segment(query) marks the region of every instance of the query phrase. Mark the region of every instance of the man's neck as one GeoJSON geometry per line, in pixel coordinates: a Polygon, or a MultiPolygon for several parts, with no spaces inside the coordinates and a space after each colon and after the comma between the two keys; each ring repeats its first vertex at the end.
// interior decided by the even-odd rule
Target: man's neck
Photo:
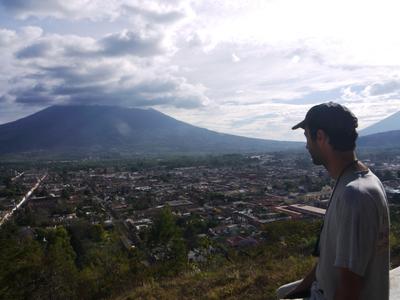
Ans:
{"type": "Polygon", "coordinates": [[[326,168],[330,176],[336,180],[338,179],[338,178],[349,165],[357,159],[354,151],[343,152],[335,151],[325,165],[326,168]]]}

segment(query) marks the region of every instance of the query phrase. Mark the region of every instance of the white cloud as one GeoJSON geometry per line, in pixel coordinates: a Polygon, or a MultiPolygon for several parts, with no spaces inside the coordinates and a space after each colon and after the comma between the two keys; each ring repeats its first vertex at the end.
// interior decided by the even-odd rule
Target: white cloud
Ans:
{"type": "Polygon", "coordinates": [[[298,63],[300,60],[301,59],[300,56],[296,55],[294,55],[291,60],[292,63],[298,63]]]}
{"type": "Polygon", "coordinates": [[[10,30],[1,28],[0,31],[0,47],[9,47],[17,38],[15,31],[10,30]]]}
{"type": "Polygon", "coordinates": [[[232,57],[232,61],[235,63],[240,62],[241,59],[234,53],[233,53],[231,57],[232,57]]]}

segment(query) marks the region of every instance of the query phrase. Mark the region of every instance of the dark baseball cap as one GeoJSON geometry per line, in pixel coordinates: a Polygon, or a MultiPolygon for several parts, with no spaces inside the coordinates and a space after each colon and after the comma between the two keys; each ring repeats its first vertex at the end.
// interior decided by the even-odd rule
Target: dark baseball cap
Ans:
{"type": "Polygon", "coordinates": [[[305,127],[323,129],[332,131],[343,130],[353,130],[358,127],[358,120],[356,116],[346,107],[337,103],[333,102],[329,102],[327,103],[323,103],[312,107],[307,113],[305,119],[296,125],[291,128],[294,130],[300,128],[307,128],[305,127]]]}

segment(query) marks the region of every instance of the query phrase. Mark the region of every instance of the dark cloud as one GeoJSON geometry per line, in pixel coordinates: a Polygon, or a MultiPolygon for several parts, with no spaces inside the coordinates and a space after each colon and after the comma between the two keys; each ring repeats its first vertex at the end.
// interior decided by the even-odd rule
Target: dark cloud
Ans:
{"type": "Polygon", "coordinates": [[[152,56],[164,53],[165,51],[162,44],[163,39],[160,33],[156,32],[148,34],[142,34],[131,31],[125,31],[118,33],[109,35],[103,38],[99,41],[99,45],[102,47],[101,54],[109,56],[131,55],[138,56],[152,56]]]}
{"type": "Polygon", "coordinates": [[[25,76],[15,80],[22,82],[26,80],[40,82],[33,87],[29,85],[23,88],[14,89],[9,93],[14,97],[16,102],[28,105],[34,105],[58,102],[76,104],[104,104],[142,107],[161,106],[169,106],[189,109],[199,107],[203,105],[204,96],[192,86],[183,79],[165,75],[139,79],[137,73],[127,74],[118,71],[118,66],[109,65],[103,66],[93,66],[82,63],[80,66],[74,65],[69,66],[63,65],[51,67],[43,67],[37,72],[29,76],[25,76]]]}
{"type": "Polygon", "coordinates": [[[136,15],[152,23],[168,24],[176,22],[184,18],[185,17],[185,13],[181,11],[174,10],[166,11],[156,11],[148,9],[141,7],[129,5],[123,5],[122,7],[128,15],[136,15]]]}
{"type": "Polygon", "coordinates": [[[103,57],[133,56],[140,57],[150,57],[165,54],[167,50],[163,43],[164,37],[162,31],[151,31],[138,33],[132,31],[124,30],[117,33],[111,34],[97,40],[72,36],[60,37],[62,36],[47,36],[35,41],[21,49],[15,54],[16,58],[22,59],[48,58],[52,55],[62,55],[66,58],[87,59],[103,57]]]}
{"type": "Polygon", "coordinates": [[[17,52],[15,56],[19,59],[25,59],[32,58],[45,57],[51,49],[51,44],[47,42],[43,41],[44,42],[37,42],[22,49],[17,52]]]}
{"type": "Polygon", "coordinates": [[[130,0],[112,1],[92,1],[89,4],[84,1],[72,1],[68,4],[63,0],[0,0],[0,5],[11,14],[24,19],[28,17],[47,17],[81,19],[88,19],[94,21],[105,19],[108,20],[114,20],[121,17],[126,17],[132,20],[139,19],[149,25],[156,25],[154,24],[166,25],[174,23],[185,17],[185,12],[178,8],[183,0],[174,1],[168,0],[167,6],[164,0],[157,0],[141,1],[140,4],[134,5],[130,0]]]}
{"type": "Polygon", "coordinates": [[[177,83],[172,80],[160,79],[153,79],[155,80],[148,81],[141,83],[136,86],[136,89],[141,91],[143,93],[158,93],[174,91],[177,87],[177,83]]]}
{"type": "Polygon", "coordinates": [[[88,98],[89,96],[90,95],[103,94],[106,92],[102,91],[101,87],[96,85],[92,86],[72,86],[62,85],[58,85],[53,88],[52,93],[54,95],[70,96],[71,99],[77,96],[78,94],[79,98],[88,98]]]}
{"type": "Polygon", "coordinates": [[[61,1],[57,0],[42,0],[38,1],[34,0],[0,0],[0,5],[10,12],[19,16],[25,17],[32,15],[41,15],[54,14],[59,15],[63,14],[67,12],[61,1]]]}
{"type": "Polygon", "coordinates": [[[45,85],[41,84],[36,84],[34,87],[30,88],[21,88],[15,89],[10,92],[10,94],[15,96],[15,102],[30,105],[40,105],[49,104],[53,103],[55,99],[49,95],[49,91],[48,89],[45,85]]]}
{"type": "Polygon", "coordinates": [[[370,95],[374,96],[388,94],[400,92],[400,81],[388,81],[388,82],[376,84],[372,85],[370,91],[370,95]]]}
{"type": "Polygon", "coordinates": [[[8,94],[3,94],[5,95],[1,95],[0,98],[0,103],[4,103],[13,101],[12,100],[12,97],[8,94]]]}
{"type": "Polygon", "coordinates": [[[38,77],[42,77],[43,80],[48,79],[58,79],[63,81],[65,87],[69,87],[85,85],[93,83],[94,84],[112,79],[113,78],[118,77],[118,70],[115,69],[115,66],[109,65],[111,64],[105,65],[100,64],[95,66],[88,66],[83,63],[82,62],[79,66],[78,62],[70,65],[63,65],[48,67],[40,67],[39,70],[40,71],[38,77]]]}
{"type": "MultiPolygon", "coordinates": [[[[98,57],[100,53],[99,49],[87,48],[80,46],[82,45],[72,44],[68,44],[63,47],[63,52],[66,57],[74,57],[84,59],[89,59],[94,57],[98,57]]],[[[97,45],[97,44],[98,43],[94,44],[97,45]]]]}
{"type": "Polygon", "coordinates": [[[31,0],[0,0],[0,4],[5,8],[15,12],[18,12],[27,10],[38,9],[42,9],[48,7],[53,7],[58,6],[57,1],[47,0],[49,1],[43,0],[39,1],[31,0]]]}
{"type": "MultiPolygon", "coordinates": [[[[200,107],[207,98],[203,95],[203,88],[189,83],[183,78],[173,75],[175,69],[168,66],[163,62],[157,64],[160,55],[168,54],[170,41],[166,39],[166,26],[183,18],[185,13],[171,9],[166,6],[158,5],[145,5],[139,9],[130,7],[130,12],[139,16],[142,20],[133,26],[134,30],[125,30],[98,38],[82,37],[74,35],[42,34],[28,39],[19,44],[19,49],[14,52],[14,59],[17,66],[19,61],[24,69],[23,73],[18,73],[8,80],[10,87],[8,92],[3,95],[24,106],[62,103],[67,104],[100,104],[144,107],[159,106],[166,106],[189,109],[200,107]]],[[[42,5],[33,1],[19,1],[15,2],[0,0],[8,9],[18,13],[25,13],[33,11],[42,5]]],[[[73,10],[78,5],[75,1],[68,9],[73,10]]],[[[49,9],[59,6],[54,4],[49,9]]],[[[61,3],[59,0],[54,3],[61,3]]]]}

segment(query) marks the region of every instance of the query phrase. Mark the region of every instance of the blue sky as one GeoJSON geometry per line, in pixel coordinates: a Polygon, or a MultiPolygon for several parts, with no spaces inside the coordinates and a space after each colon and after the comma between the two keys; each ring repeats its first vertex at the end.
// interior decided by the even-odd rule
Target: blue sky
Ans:
{"type": "Polygon", "coordinates": [[[252,137],[286,140],[303,140],[302,132],[291,132],[291,126],[301,120],[312,105],[331,100],[347,105],[359,118],[360,129],[400,110],[400,37],[397,31],[400,26],[400,20],[397,15],[400,7],[395,1],[258,0],[249,1],[173,0],[95,0],[40,0],[0,0],[0,43],[2,71],[0,75],[0,123],[9,122],[54,104],[101,104],[156,109],[186,122],[213,130],[252,137]]]}

